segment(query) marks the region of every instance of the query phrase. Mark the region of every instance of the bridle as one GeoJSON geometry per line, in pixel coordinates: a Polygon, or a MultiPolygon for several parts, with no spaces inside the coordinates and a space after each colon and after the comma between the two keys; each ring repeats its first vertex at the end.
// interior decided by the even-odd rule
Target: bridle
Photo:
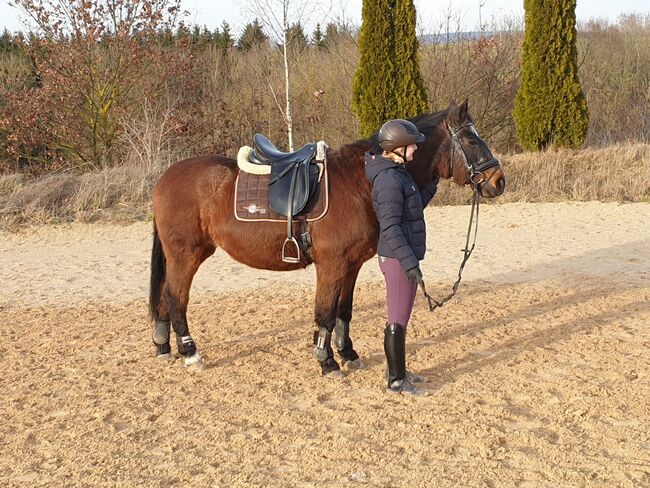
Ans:
{"type": "Polygon", "coordinates": [[[458,135],[464,129],[470,129],[476,136],[480,138],[476,129],[472,123],[468,123],[455,130],[447,123],[447,127],[451,137],[451,147],[449,163],[450,176],[453,177],[453,171],[455,156],[455,147],[459,147],[463,157],[463,161],[469,173],[469,180],[473,189],[472,206],[465,247],[461,251],[465,253],[458,272],[458,276],[452,288],[452,292],[440,301],[433,299],[426,291],[425,285],[423,279],[419,284],[425,297],[428,301],[429,311],[433,311],[437,308],[441,307],[455,295],[458,289],[462,276],[462,272],[475,246],[478,228],[479,214],[480,192],[481,185],[485,180],[484,171],[500,165],[500,161],[494,158],[481,163],[474,161],[470,161],[458,135]],[[469,244],[473,222],[474,224],[474,236],[471,248],[469,244]]]}
{"type": "Polygon", "coordinates": [[[476,137],[481,139],[473,123],[468,123],[454,130],[448,123],[447,128],[451,137],[451,147],[449,163],[449,168],[450,174],[453,178],[456,145],[458,146],[463,157],[463,162],[469,174],[469,181],[475,191],[480,190],[480,186],[485,180],[484,172],[488,169],[501,165],[498,159],[493,158],[480,163],[476,161],[470,161],[464,148],[458,136],[463,129],[469,129],[476,137]]]}

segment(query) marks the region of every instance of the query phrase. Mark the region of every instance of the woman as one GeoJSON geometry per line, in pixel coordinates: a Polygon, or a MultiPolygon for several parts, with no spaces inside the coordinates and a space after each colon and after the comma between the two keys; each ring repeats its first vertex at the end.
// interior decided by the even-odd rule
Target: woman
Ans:
{"type": "Polygon", "coordinates": [[[419,189],[405,167],[407,161],[412,161],[417,144],[424,141],[424,137],[413,123],[401,118],[385,122],[378,134],[378,147],[365,155],[365,175],[372,185],[373,206],[378,219],[380,230],[378,247],[379,265],[386,281],[388,317],[384,338],[384,346],[388,368],[387,375],[387,391],[417,395],[425,394],[412,383],[425,380],[407,371],[405,364],[405,346],[406,330],[411,313],[418,284],[423,280],[418,262],[424,258],[426,247],[426,233],[423,210],[434,195],[437,188],[437,180],[419,189]]]}

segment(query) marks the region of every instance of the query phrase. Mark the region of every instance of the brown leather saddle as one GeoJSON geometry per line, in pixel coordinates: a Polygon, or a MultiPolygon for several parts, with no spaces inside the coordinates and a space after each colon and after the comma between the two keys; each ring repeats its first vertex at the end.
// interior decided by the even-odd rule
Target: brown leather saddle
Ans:
{"type": "Polygon", "coordinates": [[[318,188],[320,170],[315,161],[316,153],[316,144],[308,143],[296,151],[287,153],[279,150],[263,134],[255,134],[253,141],[253,150],[248,157],[248,162],[259,165],[267,165],[271,167],[268,191],[268,199],[271,210],[278,214],[287,217],[287,238],[282,247],[282,261],[290,263],[300,263],[300,246],[293,234],[293,227],[294,217],[300,215],[307,207],[318,188]],[[289,254],[288,247],[295,248],[295,256],[289,254]]]}

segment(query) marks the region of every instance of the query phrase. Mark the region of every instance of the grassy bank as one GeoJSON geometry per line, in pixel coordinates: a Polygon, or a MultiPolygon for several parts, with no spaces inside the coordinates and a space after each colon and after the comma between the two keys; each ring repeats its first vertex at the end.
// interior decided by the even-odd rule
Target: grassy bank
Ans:
{"type": "MultiPolygon", "coordinates": [[[[127,223],[151,218],[150,192],[167,163],[150,165],[147,170],[135,164],[78,174],[72,173],[51,174],[35,180],[28,180],[20,174],[0,176],[0,229],[14,230],[23,226],[77,221],[84,222],[106,221],[127,223]]],[[[650,144],[630,144],[606,147],[601,149],[563,150],[502,156],[501,160],[507,179],[506,193],[493,203],[525,201],[532,202],[547,202],[573,200],[583,201],[594,200],[627,202],[650,201],[650,144]]],[[[467,203],[471,193],[465,188],[459,188],[448,182],[441,182],[438,194],[434,200],[434,205],[454,205],[467,203]]]]}

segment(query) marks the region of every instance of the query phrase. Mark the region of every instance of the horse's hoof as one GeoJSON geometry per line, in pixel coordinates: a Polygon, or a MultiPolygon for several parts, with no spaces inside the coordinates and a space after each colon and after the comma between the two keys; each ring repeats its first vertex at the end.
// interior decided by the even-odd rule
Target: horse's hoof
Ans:
{"type": "Polygon", "coordinates": [[[351,371],[358,370],[364,368],[365,366],[361,359],[357,358],[356,360],[343,362],[343,366],[344,366],[346,370],[351,371]]]}
{"type": "Polygon", "coordinates": [[[345,378],[345,377],[344,373],[340,370],[334,370],[324,374],[325,378],[329,379],[340,380],[345,378]]]}
{"type": "Polygon", "coordinates": [[[192,356],[189,356],[184,359],[184,363],[186,367],[194,369],[202,369],[204,365],[204,360],[197,350],[192,356]]]}
{"type": "Polygon", "coordinates": [[[157,360],[162,362],[173,363],[176,359],[174,355],[170,353],[164,353],[162,354],[158,354],[156,357],[157,360]]]}

